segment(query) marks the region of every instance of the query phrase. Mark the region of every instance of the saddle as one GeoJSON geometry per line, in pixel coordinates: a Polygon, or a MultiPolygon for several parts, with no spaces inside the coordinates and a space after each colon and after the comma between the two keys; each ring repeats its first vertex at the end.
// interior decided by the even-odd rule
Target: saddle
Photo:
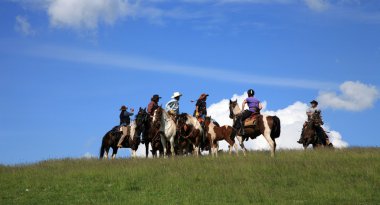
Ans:
{"type": "Polygon", "coordinates": [[[259,115],[260,114],[255,113],[254,112],[251,116],[244,121],[244,127],[251,127],[255,125],[255,122],[259,115]]]}

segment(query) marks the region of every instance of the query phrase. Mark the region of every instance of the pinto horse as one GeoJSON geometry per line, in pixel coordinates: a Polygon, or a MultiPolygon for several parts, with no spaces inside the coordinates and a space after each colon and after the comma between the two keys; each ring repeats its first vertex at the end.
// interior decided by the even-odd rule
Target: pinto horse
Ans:
{"type": "Polygon", "coordinates": [[[320,112],[316,111],[317,112],[314,112],[310,119],[306,124],[302,131],[303,139],[303,146],[305,150],[310,144],[315,148],[328,146],[326,147],[333,147],[333,144],[329,142],[328,136],[327,135],[321,126],[323,124],[320,112]]]}
{"type": "Polygon", "coordinates": [[[137,113],[135,121],[136,123],[136,132],[137,136],[143,135],[142,136],[145,140],[145,149],[146,157],[148,157],[149,151],[149,144],[151,144],[152,150],[151,150],[153,157],[157,157],[157,152],[158,150],[161,156],[163,152],[163,148],[162,146],[160,137],[158,134],[158,130],[153,127],[152,126],[152,119],[146,109],[142,109],[140,106],[138,114],[137,113]]]}
{"type": "MultiPolygon", "coordinates": [[[[271,149],[271,156],[273,157],[275,156],[275,152],[276,146],[275,138],[279,138],[281,130],[280,120],[277,116],[259,115],[256,119],[256,125],[242,128],[243,129],[245,129],[245,136],[239,137],[241,136],[237,136],[238,139],[241,147],[242,147],[244,155],[246,150],[244,146],[242,137],[248,137],[252,139],[254,139],[260,135],[263,135],[264,137],[267,141],[271,149]]],[[[229,105],[230,114],[230,118],[233,119],[234,123],[234,128],[237,118],[237,116],[241,114],[241,110],[238,104],[237,105],[237,100],[234,101],[230,100],[229,105]]]]}
{"type": "Polygon", "coordinates": [[[200,148],[199,150],[201,140],[203,134],[203,130],[199,122],[195,117],[191,116],[186,113],[183,113],[178,116],[178,119],[177,124],[179,132],[179,136],[183,136],[185,140],[188,140],[193,146],[194,152],[196,156],[198,156],[200,151],[200,148]]]}
{"type": "Polygon", "coordinates": [[[221,127],[217,124],[212,121],[210,117],[206,117],[205,120],[205,132],[207,136],[210,143],[210,147],[212,156],[217,156],[218,152],[217,147],[218,147],[217,142],[223,140],[227,141],[229,145],[229,153],[231,154],[233,146],[235,148],[237,156],[238,154],[238,148],[236,144],[235,143],[235,137],[237,134],[236,130],[232,127],[227,125],[221,127]]]}
{"type": "MultiPolygon", "coordinates": [[[[102,144],[100,150],[99,158],[102,159],[103,157],[108,159],[108,154],[111,147],[113,151],[112,155],[112,159],[116,158],[116,156],[118,149],[117,145],[119,140],[120,139],[122,134],[119,130],[119,126],[115,126],[114,128],[107,132],[104,136],[102,140],[102,144]]],[[[132,157],[136,157],[136,152],[140,143],[140,138],[136,135],[135,130],[136,126],[134,122],[134,120],[129,128],[129,133],[126,137],[122,143],[123,148],[131,148],[132,150],[132,157]]]]}
{"type": "Polygon", "coordinates": [[[170,143],[170,151],[171,155],[175,154],[174,146],[174,142],[177,128],[176,129],[176,124],[174,121],[162,107],[158,107],[154,112],[153,121],[153,127],[155,128],[159,128],[157,134],[162,137],[161,138],[161,142],[163,146],[164,153],[163,153],[165,158],[167,154],[167,141],[171,142],[170,143]]]}

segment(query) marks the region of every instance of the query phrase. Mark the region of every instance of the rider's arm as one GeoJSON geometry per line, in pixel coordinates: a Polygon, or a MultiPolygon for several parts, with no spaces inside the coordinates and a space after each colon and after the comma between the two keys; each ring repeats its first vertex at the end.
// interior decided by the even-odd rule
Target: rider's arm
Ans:
{"type": "Polygon", "coordinates": [[[263,107],[262,103],[259,103],[259,109],[260,111],[263,107]]]}
{"type": "Polygon", "coordinates": [[[242,104],[242,111],[244,111],[245,104],[248,102],[245,100],[244,100],[242,104]]]}

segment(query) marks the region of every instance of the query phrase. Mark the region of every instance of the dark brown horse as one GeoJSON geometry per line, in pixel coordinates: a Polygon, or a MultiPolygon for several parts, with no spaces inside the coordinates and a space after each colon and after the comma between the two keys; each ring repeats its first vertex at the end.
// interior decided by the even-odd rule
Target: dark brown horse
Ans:
{"type": "Polygon", "coordinates": [[[152,119],[145,109],[140,108],[135,120],[136,124],[136,132],[137,136],[143,135],[142,136],[145,141],[144,143],[145,145],[146,157],[148,157],[149,151],[149,144],[151,144],[152,150],[151,150],[153,157],[157,157],[157,150],[162,156],[163,152],[163,147],[162,147],[160,135],[158,135],[158,129],[153,127],[152,124],[152,119]]]}
{"type": "MultiPolygon", "coordinates": [[[[102,140],[102,144],[100,150],[99,158],[102,159],[103,157],[108,158],[108,154],[111,147],[113,151],[112,155],[113,160],[116,156],[118,149],[117,145],[119,140],[120,139],[122,134],[119,130],[119,126],[115,126],[114,128],[107,132],[104,136],[102,140]]],[[[136,157],[136,152],[140,143],[140,138],[135,135],[135,124],[133,121],[132,124],[129,128],[129,133],[126,137],[122,143],[123,148],[131,148],[132,150],[132,157],[136,157]]]]}
{"type": "MultiPolygon", "coordinates": [[[[179,136],[181,137],[188,142],[193,145],[195,155],[198,156],[200,151],[199,148],[202,139],[201,139],[203,134],[203,130],[199,122],[195,117],[191,116],[186,113],[183,113],[178,116],[177,124],[177,128],[179,132],[179,136]]],[[[183,149],[183,147],[182,147],[178,149],[183,149]]]]}
{"type": "MultiPolygon", "coordinates": [[[[261,114],[256,117],[256,125],[244,126],[245,131],[245,135],[241,137],[237,137],[243,150],[244,155],[246,150],[243,143],[244,138],[248,139],[248,138],[254,139],[262,134],[266,140],[271,148],[271,156],[274,157],[275,155],[276,143],[274,139],[280,137],[281,128],[280,119],[276,116],[261,115],[261,114]]],[[[234,120],[234,127],[235,127],[237,116],[241,114],[241,110],[237,103],[237,100],[233,101],[230,100],[229,106],[230,114],[230,118],[234,120]]]]}
{"type": "Polygon", "coordinates": [[[329,142],[329,139],[326,133],[321,126],[323,123],[320,113],[321,112],[315,111],[309,120],[304,127],[301,135],[303,135],[303,146],[305,150],[310,144],[314,147],[312,148],[323,147],[333,147],[333,144],[329,142]]]}
{"type": "Polygon", "coordinates": [[[205,132],[207,133],[207,137],[210,144],[212,157],[213,155],[217,156],[218,152],[218,146],[217,142],[223,140],[227,141],[229,145],[229,152],[231,155],[232,149],[232,147],[235,147],[236,153],[237,155],[238,153],[238,148],[236,144],[235,143],[235,137],[237,133],[235,129],[232,127],[227,125],[223,126],[220,127],[217,123],[214,123],[211,119],[211,117],[206,117],[205,120],[205,132]]]}

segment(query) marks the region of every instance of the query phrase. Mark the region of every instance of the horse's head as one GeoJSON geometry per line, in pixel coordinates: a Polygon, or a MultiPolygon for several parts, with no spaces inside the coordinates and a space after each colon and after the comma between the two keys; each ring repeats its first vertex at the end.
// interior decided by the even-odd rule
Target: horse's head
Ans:
{"type": "Polygon", "coordinates": [[[177,122],[177,126],[180,130],[182,128],[186,125],[187,119],[188,121],[187,115],[186,113],[183,113],[179,115],[178,118],[177,122]]]}
{"type": "Polygon", "coordinates": [[[150,117],[146,110],[147,109],[143,109],[140,107],[137,115],[136,116],[135,122],[136,124],[136,131],[139,136],[141,133],[145,128],[146,124],[150,118],[148,117],[150,117]]]}
{"type": "Polygon", "coordinates": [[[322,124],[321,112],[318,110],[316,110],[312,115],[310,119],[310,122],[313,123],[314,126],[321,126],[322,124]]]}
{"type": "Polygon", "coordinates": [[[156,127],[160,127],[161,125],[161,120],[163,111],[162,107],[158,107],[154,112],[153,119],[153,126],[156,127]]]}
{"type": "Polygon", "coordinates": [[[230,100],[229,104],[229,108],[230,114],[229,116],[232,120],[236,114],[240,113],[240,109],[238,105],[237,100],[234,101],[230,100]]]}

